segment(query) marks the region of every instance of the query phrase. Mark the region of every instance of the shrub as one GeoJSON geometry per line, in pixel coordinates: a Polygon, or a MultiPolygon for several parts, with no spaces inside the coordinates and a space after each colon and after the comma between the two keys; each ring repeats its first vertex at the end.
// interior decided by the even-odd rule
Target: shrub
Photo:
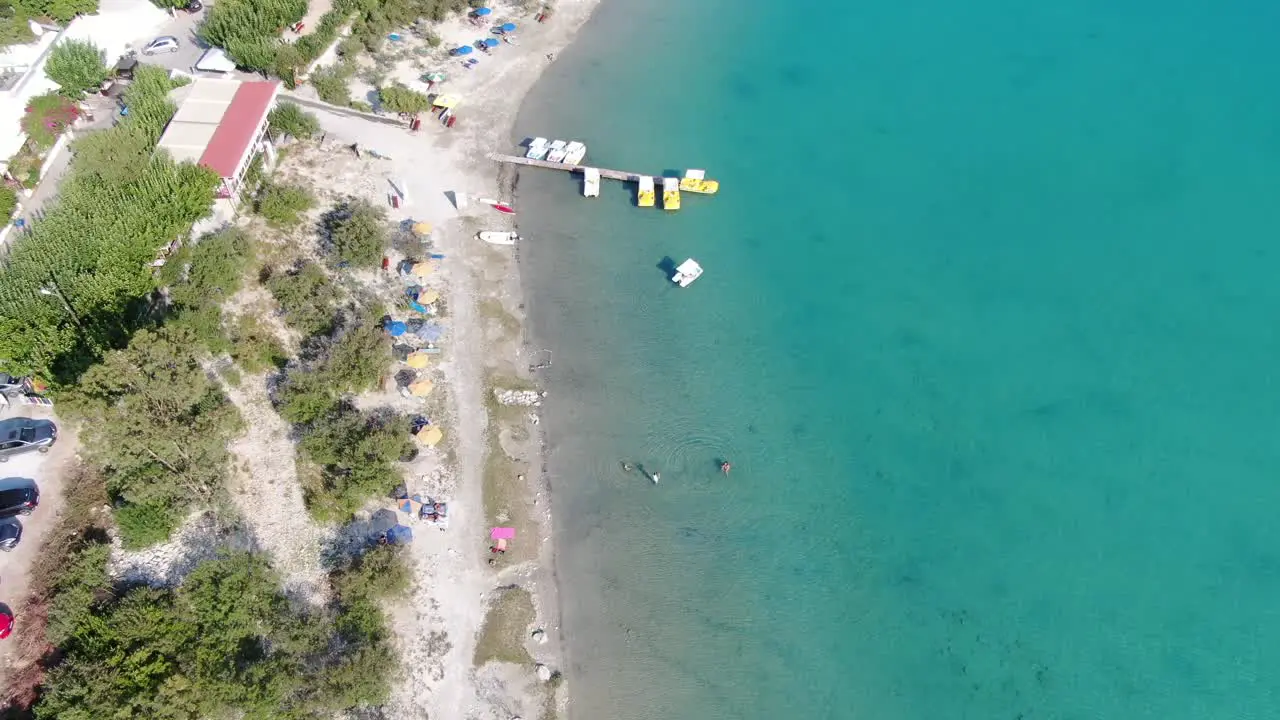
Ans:
{"type": "Polygon", "coordinates": [[[125,503],[116,509],[115,516],[123,546],[130,550],[148,547],[166,541],[182,522],[183,516],[177,509],[159,504],[129,504],[125,503]]]}
{"type": "Polygon", "coordinates": [[[363,413],[349,406],[340,407],[317,419],[302,440],[300,446],[307,458],[322,468],[321,478],[304,488],[304,495],[313,514],[322,522],[348,518],[369,499],[384,496],[403,481],[393,464],[412,446],[407,424],[402,418],[381,416],[363,413]]]}
{"type": "Polygon", "coordinates": [[[230,353],[233,359],[248,372],[259,372],[273,368],[282,368],[288,359],[287,354],[270,328],[258,318],[251,315],[243,315],[232,327],[230,333],[230,353]]]}
{"type": "Polygon", "coordinates": [[[213,354],[220,354],[231,349],[223,326],[221,305],[242,287],[244,277],[255,255],[252,241],[242,230],[232,228],[204,236],[199,241],[186,245],[165,266],[160,279],[169,286],[169,296],[177,325],[190,329],[198,341],[213,354]]]}
{"type": "Polygon", "coordinates": [[[8,224],[9,219],[13,216],[17,208],[18,203],[16,191],[7,185],[0,184],[0,225],[8,224]]]}
{"type": "Polygon", "coordinates": [[[45,65],[46,75],[60,86],[62,93],[70,97],[79,97],[91,90],[97,90],[109,76],[110,72],[104,61],[104,53],[99,47],[90,41],[68,40],[55,47],[45,65]]]}
{"type": "Polygon", "coordinates": [[[325,214],[321,220],[321,231],[330,251],[341,264],[348,264],[358,267],[374,267],[380,262],[387,241],[386,216],[384,209],[371,205],[368,201],[352,199],[341,203],[325,214]]]}
{"type": "Polygon", "coordinates": [[[262,188],[258,193],[254,203],[254,210],[272,225],[278,227],[288,227],[298,225],[302,219],[301,214],[314,205],[314,198],[303,186],[270,184],[262,188]]]}
{"type": "Polygon", "coordinates": [[[286,135],[302,140],[309,139],[319,132],[320,128],[319,122],[315,115],[302,109],[298,104],[282,100],[271,112],[268,119],[270,127],[286,135]]]}
{"type": "Polygon", "coordinates": [[[43,149],[51,148],[57,139],[75,120],[79,112],[74,102],[55,92],[50,92],[31,99],[21,122],[22,129],[36,146],[43,149]]]}
{"type": "Polygon", "coordinates": [[[330,67],[318,70],[310,76],[309,81],[316,91],[321,100],[332,105],[349,106],[352,100],[348,83],[349,74],[340,67],[330,67]]]}
{"type": "Polygon", "coordinates": [[[305,261],[290,272],[271,276],[265,284],[284,311],[286,322],[305,336],[329,333],[333,329],[335,306],[333,299],[334,289],[325,270],[312,261],[305,261]]]}
{"type": "MultiPolygon", "coordinates": [[[[211,45],[230,49],[236,42],[255,41],[277,37],[284,28],[297,22],[306,14],[307,0],[221,0],[212,6],[200,29],[201,38],[211,45]]],[[[238,64],[242,61],[232,54],[238,64]]]]}
{"type": "Polygon", "coordinates": [[[431,102],[425,94],[413,90],[399,83],[379,89],[379,96],[382,103],[385,108],[394,112],[415,113],[423,112],[431,107],[431,102]]]}
{"type": "Polygon", "coordinates": [[[78,15],[93,13],[98,10],[98,0],[16,0],[13,4],[28,16],[33,17],[45,16],[64,23],[70,21],[78,15]]]}

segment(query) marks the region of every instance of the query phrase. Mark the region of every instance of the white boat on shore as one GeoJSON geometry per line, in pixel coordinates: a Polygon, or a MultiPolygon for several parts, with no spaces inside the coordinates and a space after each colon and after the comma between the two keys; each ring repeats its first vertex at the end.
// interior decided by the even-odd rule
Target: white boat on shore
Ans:
{"type": "Polygon", "coordinates": [[[526,158],[540,160],[545,158],[549,150],[548,139],[540,137],[535,137],[529,144],[526,154],[526,158]]]}
{"type": "Polygon", "coordinates": [[[476,234],[478,239],[485,242],[496,245],[510,246],[515,245],[519,239],[519,235],[515,232],[499,231],[483,231],[476,234]]]}
{"type": "Polygon", "coordinates": [[[679,265],[670,279],[682,288],[687,287],[700,277],[704,270],[694,259],[690,258],[679,265]]]}
{"type": "Polygon", "coordinates": [[[601,180],[600,171],[595,168],[587,167],[583,169],[583,193],[584,197],[598,197],[600,193],[600,186],[601,180]]]}
{"type": "Polygon", "coordinates": [[[563,162],[568,149],[566,141],[557,139],[551,142],[545,159],[550,162],[560,163],[563,162]]]}
{"type": "Polygon", "coordinates": [[[566,153],[563,162],[573,165],[577,165],[581,163],[585,157],[587,149],[584,143],[576,141],[570,141],[566,147],[566,153]]]}

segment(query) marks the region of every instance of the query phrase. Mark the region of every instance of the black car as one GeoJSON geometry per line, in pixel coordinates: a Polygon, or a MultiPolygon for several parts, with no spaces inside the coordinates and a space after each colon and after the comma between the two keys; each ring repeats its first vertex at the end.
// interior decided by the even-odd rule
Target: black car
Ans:
{"type": "Polygon", "coordinates": [[[189,13],[195,14],[204,8],[200,0],[189,0],[187,3],[182,9],[189,13]]]}
{"type": "Polygon", "coordinates": [[[52,421],[27,418],[14,418],[0,421],[0,462],[6,462],[11,456],[31,451],[48,452],[57,440],[57,427],[52,421]]]}
{"type": "Polygon", "coordinates": [[[16,521],[0,524],[0,551],[8,552],[15,548],[21,540],[23,530],[23,526],[16,521]]]}
{"type": "Polygon", "coordinates": [[[0,518],[6,518],[18,515],[30,515],[39,503],[39,492],[35,486],[21,487],[0,491],[0,518]]]}

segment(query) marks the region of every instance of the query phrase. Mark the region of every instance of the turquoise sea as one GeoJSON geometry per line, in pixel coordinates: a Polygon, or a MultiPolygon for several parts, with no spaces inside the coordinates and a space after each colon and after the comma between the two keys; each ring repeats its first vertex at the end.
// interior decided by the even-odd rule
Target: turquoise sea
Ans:
{"type": "Polygon", "coordinates": [[[586,140],[594,164],[657,172],[703,166],[724,185],[718,197],[686,196],[678,214],[635,208],[629,190],[607,180],[602,198],[585,201],[567,176],[523,172],[518,189],[525,275],[535,342],[555,350],[547,424],[574,720],[1232,719],[1280,717],[1280,41],[1280,5],[1253,0],[1217,2],[1061,2],[751,3],[606,0],[578,43],[562,54],[521,111],[519,133],[586,140]],[[690,289],[673,288],[656,265],[695,256],[707,271],[690,289]],[[660,486],[620,469],[622,459],[662,472],[660,486]]]}

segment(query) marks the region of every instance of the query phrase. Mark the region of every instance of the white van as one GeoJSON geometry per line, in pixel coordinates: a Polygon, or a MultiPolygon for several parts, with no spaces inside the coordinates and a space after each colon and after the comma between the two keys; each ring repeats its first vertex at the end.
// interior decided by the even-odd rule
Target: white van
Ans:
{"type": "Polygon", "coordinates": [[[203,53],[193,66],[194,70],[205,72],[212,72],[224,74],[232,72],[236,69],[236,65],[225,53],[222,49],[216,48],[210,48],[203,53]]]}

